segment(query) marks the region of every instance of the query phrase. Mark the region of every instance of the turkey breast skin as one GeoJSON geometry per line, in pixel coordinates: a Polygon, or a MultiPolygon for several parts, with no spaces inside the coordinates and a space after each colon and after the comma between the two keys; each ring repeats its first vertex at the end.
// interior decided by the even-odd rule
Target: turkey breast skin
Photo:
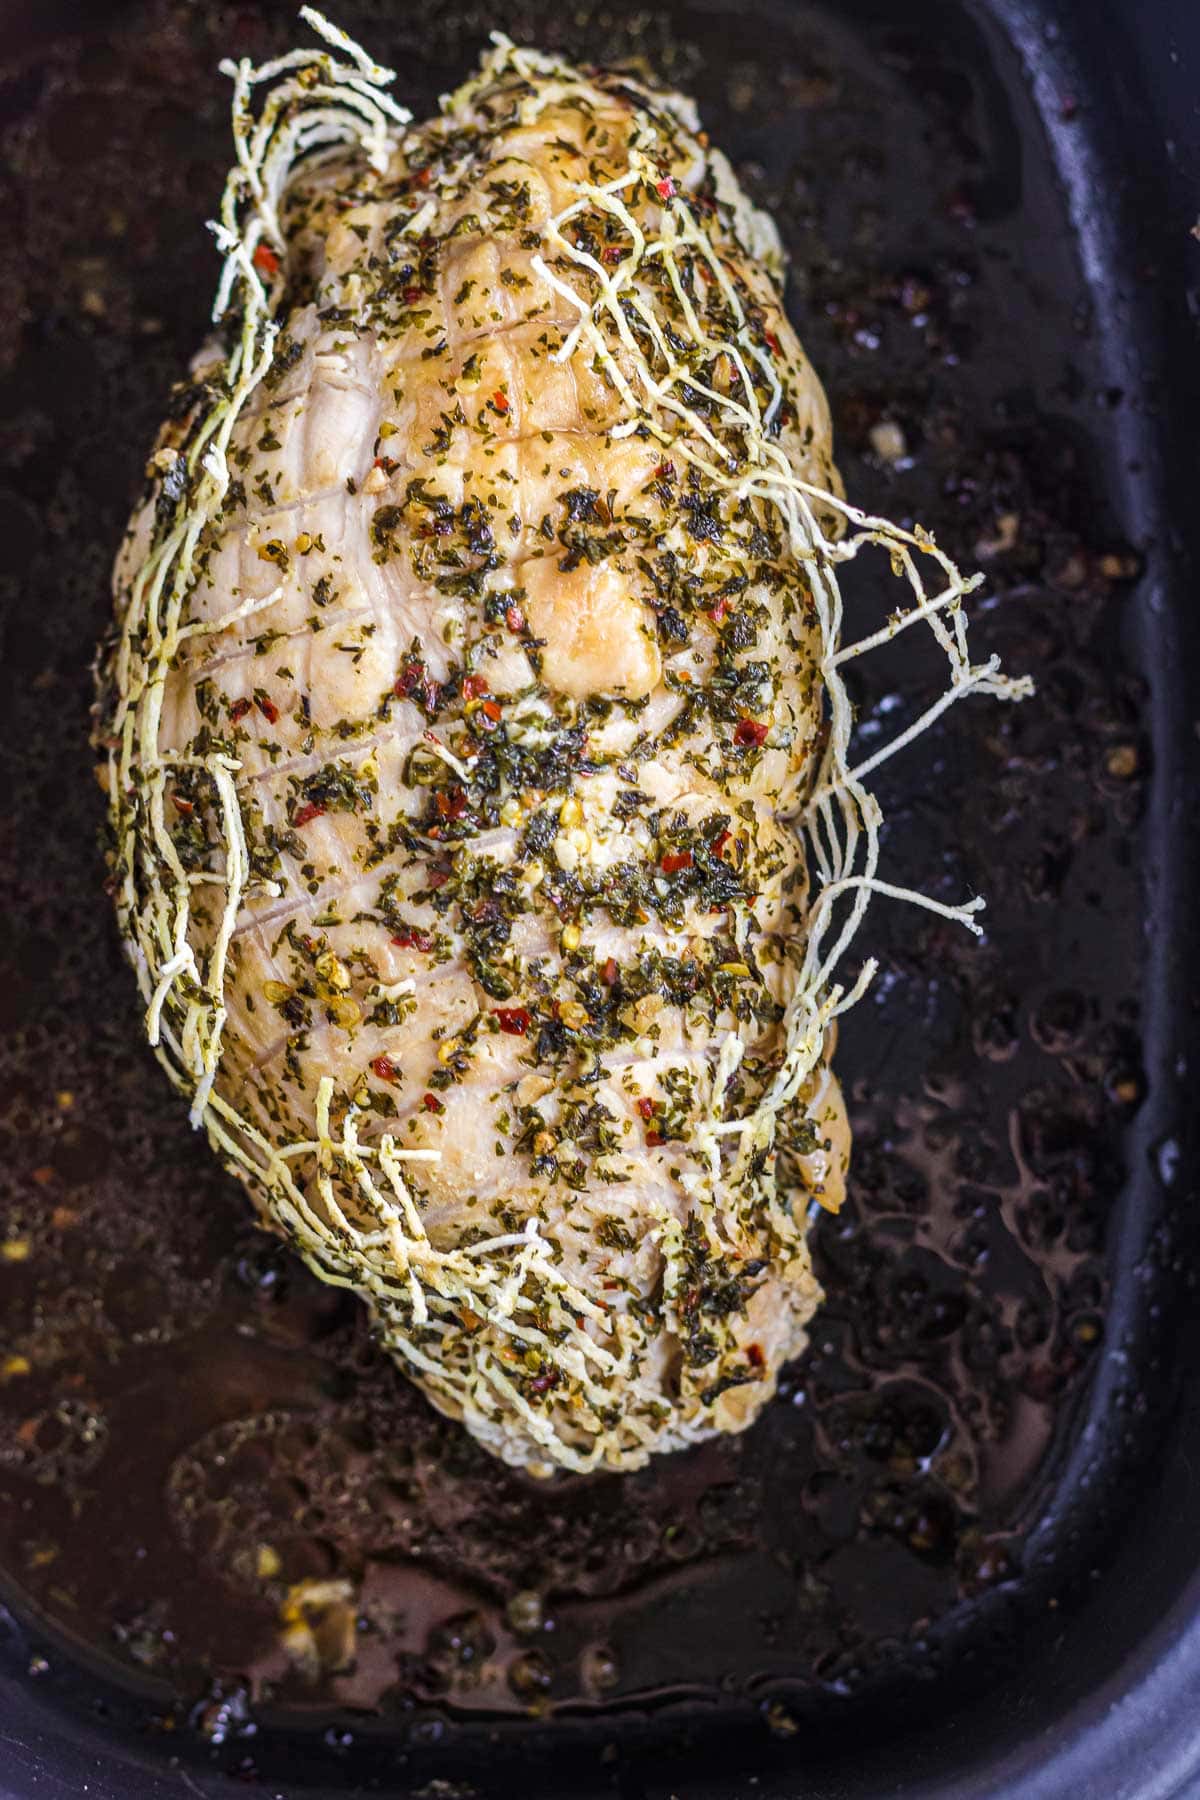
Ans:
{"type": "MultiPolygon", "coordinates": [[[[618,1467],[753,1421],[821,1297],[803,1236],[809,1205],[839,1205],[850,1149],[845,1113],[826,1049],[762,1143],[720,1126],[753,1115],[785,1059],[784,1015],[803,952],[810,888],[795,815],[823,741],[820,640],[806,572],[770,499],[734,479],[752,440],[771,441],[802,480],[837,494],[827,403],[781,304],[779,243],[676,94],[501,48],[430,123],[395,133],[383,170],[351,150],[298,169],[280,205],[283,248],[255,252],[280,325],[269,368],[237,416],[225,452],[229,485],[196,539],[194,571],[153,704],[120,714],[120,652],[108,658],[103,711],[129,741],[129,845],[116,858],[127,915],[172,856],[190,886],[181,1007],[202,994],[222,940],[219,1054],[212,1074],[209,1129],[263,1212],[324,1275],[364,1293],[383,1338],[429,1395],[508,1461],[532,1469],[618,1467]],[[225,919],[234,794],[245,870],[232,922],[225,919]],[[157,815],[138,783],[151,767],[168,767],[157,815]]],[[[223,343],[203,352],[164,429],[114,577],[121,620],[171,499],[186,526],[183,467],[222,371],[223,343]]]]}

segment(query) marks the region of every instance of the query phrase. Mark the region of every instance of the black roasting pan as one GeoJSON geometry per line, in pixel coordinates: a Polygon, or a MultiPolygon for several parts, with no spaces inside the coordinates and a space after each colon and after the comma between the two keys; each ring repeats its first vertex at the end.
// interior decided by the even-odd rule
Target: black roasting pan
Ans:
{"type": "MultiPolygon", "coordinates": [[[[330,11],[399,72],[399,96],[419,110],[466,71],[491,26],[596,60],[642,53],[696,94],[713,134],[777,213],[793,256],[792,310],[831,395],[846,485],[863,503],[923,522],[990,577],[975,631],[1039,686],[1020,710],[969,701],[887,774],[888,860],[898,875],[990,898],[983,943],[878,902],[869,924],[882,974],[842,1036],[857,1148],[847,1212],[815,1228],[828,1303],[807,1356],[747,1439],[628,1478],[539,1486],[490,1467],[378,1363],[353,1304],[330,1299],[252,1230],[145,1055],[106,899],[86,738],[90,657],[107,609],[107,572],[167,390],[202,333],[216,262],[205,230],[227,157],[221,53],[270,55],[296,39],[293,9],[264,0],[0,0],[0,632],[0,1242],[33,1244],[0,1263],[0,1800],[182,1800],[183,1795],[668,1800],[1159,1800],[1200,1793],[1200,1339],[1195,1072],[1200,1065],[1196,850],[1200,667],[1200,243],[1200,10],[1193,0],[503,0],[350,0],[330,11]],[[219,1473],[251,1437],[275,1457],[306,1552],[337,1568],[358,1554],[344,1516],[370,1463],[376,1516],[406,1495],[405,1555],[371,1552],[401,1609],[460,1604],[493,1643],[515,1589],[544,1592],[542,1675],[503,1702],[470,1685],[471,1640],[441,1624],[376,1684],[312,1693],[255,1682],[266,1613],[219,1561],[219,1473]],[[184,1489],[210,1510],[208,1537],[170,1511],[184,1489]],[[22,1344],[49,1345],[50,1372],[20,1365],[22,1344]]],[[[911,703],[931,669],[905,648],[857,678],[863,731],[911,703]]],[[[847,584],[852,617],[888,605],[886,574],[847,584]]],[[[238,1505],[287,1507],[248,1475],[238,1505]]]]}

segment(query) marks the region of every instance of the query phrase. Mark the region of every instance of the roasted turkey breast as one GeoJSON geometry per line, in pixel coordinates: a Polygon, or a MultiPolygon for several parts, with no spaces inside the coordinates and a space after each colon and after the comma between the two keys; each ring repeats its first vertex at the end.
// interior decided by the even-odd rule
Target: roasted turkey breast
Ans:
{"type": "MultiPolygon", "coordinates": [[[[228,261],[215,338],[174,401],[115,573],[118,632],[103,661],[99,727],[112,809],[117,907],[141,978],[152,1042],[263,1213],[324,1276],[364,1295],[383,1339],[434,1401],[508,1461],[534,1469],[638,1466],[650,1453],[748,1425],[770,1394],[820,1298],[803,1235],[810,1203],[840,1204],[850,1139],[829,1055],[842,993],[829,982],[837,884],[858,919],[875,873],[850,876],[838,830],[873,839],[873,803],[845,769],[846,698],[832,679],[839,619],[832,565],[873,535],[910,563],[928,544],[871,521],[838,548],[842,507],[824,394],[781,306],[779,242],[678,95],[499,43],[432,122],[414,127],[386,98],[382,71],[315,17],[333,48],[234,73],[239,157],[219,230],[228,261]],[[816,810],[818,900],[797,815],[816,810]]],[[[959,636],[930,609],[953,665],[959,636]]]]}

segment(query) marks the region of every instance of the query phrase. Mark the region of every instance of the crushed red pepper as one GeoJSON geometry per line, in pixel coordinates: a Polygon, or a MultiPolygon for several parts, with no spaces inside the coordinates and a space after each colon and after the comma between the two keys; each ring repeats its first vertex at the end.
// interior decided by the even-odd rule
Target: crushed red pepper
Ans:
{"type": "Polygon", "coordinates": [[[532,1017],[526,1008],[502,1008],[495,1010],[494,1015],[502,1032],[512,1035],[524,1036],[528,1033],[532,1017]]]}

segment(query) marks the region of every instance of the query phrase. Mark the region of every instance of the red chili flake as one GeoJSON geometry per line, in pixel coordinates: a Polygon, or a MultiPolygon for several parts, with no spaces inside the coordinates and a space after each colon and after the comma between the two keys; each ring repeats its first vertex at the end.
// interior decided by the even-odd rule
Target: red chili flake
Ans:
{"type": "Polygon", "coordinates": [[[251,709],[252,702],[247,698],[243,697],[233,702],[229,709],[230,720],[235,723],[241,720],[251,709]]]}
{"type": "Polygon", "coordinates": [[[551,1369],[534,1376],[528,1384],[531,1392],[539,1394],[546,1392],[557,1384],[560,1378],[558,1369],[551,1369]]]}
{"type": "Polygon", "coordinates": [[[777,355],[780,351],[780,343],[778,338],[774,332],[764,329],[764,340],[770,350],[777,355]]]}
{"type": "Polygon", "coordinates": [[[492,727],[499,722],[502,716],[502,710],[499,704],[493,700],[489,699],[483,702],[480,711],[492,727]]]}
{"type": "Polygon", "coordinates": [[[651,1147],[657,1147],[662,1145],[665,1141],[661,1133],[657,1130],[651,1129],[646,1132],[645,1137],[646,1144],[651,1147]]]}
{"type": "Polygon", "coordinates": [[[689,849],[684,851],[667,853],[661,860],[661,867],[664,873],[669,875],[692,866],[693,862],[693,854],[689,849]]]}
{"type": "Polygon", "coordinates": [[[425,1092],[421,1098],[422,1107],[428,1112],[442,1114],[445,1109],[443,1104],[433,1092],[425,1092]]]}
{"type": "Polygon", "coordinates": [[[673,479],[675,475],[675,467],[672,461],[668,460],[660,463],[654,470],[654,479],[662,481],[673,479]]]}
{"type": "Polygon", "coordinates": [[[751,1343],[747,1348],[746,1354],[748,1362],[755,1368],[762,1368],[765,1364],[765,1358],[761,1346],[756,1343],[751,1343]]]}
{"type": "Polygon", "coordinates": [[[447,791],[438,791],[435,801],[438,812],[443,818],[456,819],[462,816],[466,807],[466,794],[463,788],[457,786],[447,791]]]}
{"type": "Polygon", "coordinates": [[[293,823],[298,828],[303,827],[319,816],[323,816],[326,810],[324,806],[318,803],[310,801],[301,806],[295,813],[293,823]]]}
{"type": "Polygon", "coordinates": [[[601,253],[601,260],[606,264],[612,265],[618,263],[622,256],[622,249],[617,245],[605,245],[601,253]]]}
{"type": "Polygon", "coordinates": [[[499,413],[504,414],[508,412],[509,408],[509,401],[503,390],[497,390],[492,397],[492,403],[494,407],[499,413]]]}
{"type": "Polygon", "coordinates": [[[255,703],[268,723],[273,724],[279,720],[279,710],[275,703],[266,695],[260,696],[255,695],[255,703]]]}
{"type": "Polygon", "coordinates": [[[511,1035],[523,1036],[527,1034],[531,1021],[531,1014],[525,1008],[501,1008],[494,1012],[501,1031],[511,1035]]]}
{"type": "Polygon", "coordinates": [[[431,951],[433,947],[433,941],[429,933],[418,927],[404,927],[400,932],[392,936],[391,941],[393,945],[403,948],[414,948],[423,953],[431,951]]]}
{"type": "Polygon", "coordinates": [[[396,1082],[401,1077],[401,1069],[386,1055],[381,1055],[371,1060],[369,1065],[373,1073],[381,1080],[389,1082],[396,1082]]]}
{"type": "Polygon", "coordinates": [[[729,596],[720,596],[713,606],[711,616],[714,622],[720,624],[725,618],[730,608],[731,602],[729,596]]]}
{"type": "Polygon", "coordinates": [[[464,677],[462,685],[464,697],[469,699],[488,693],[488,682],[482,675],[468,675],[464,677]]]}
{"type": "Polygon", "coordinates": [[[615,959],[610,957],[604,963],[601,972],[601,978],[604,984],[611,987],[616,984],[619,972],[618,965],[615,959]]]}
{"type": "Polygon", "coordinates": [[[660,197],[665,200],[675,197],[676,190],[673,178],[665,177],[658,180],[655,184],[656,190],[660,197]]]}
{"type": "Polygon", "coordinates": [[[431,889],[440,889],[451,879],[451,870],[434,867],[429,870],[428,883],[431,889]]]}
{"type": "Polygon", "coordinates": [[[255,249],[252,260],[256,268],[270,277],[274,277],[279,271],[281,265],[279,255],[266,243],[260,242],[255,249]]]}
{"type": "Polygon", "coordinates": [[[524,613],[518,605],[510,605],[505,614],[505,622],[509,632],[520,633],[525,627],[526,622],[524,613]]]}
{"type": "Polygon", "coordinates": [[[431,180],[431,169],[428,165],[413,172],[410,178],[413,184],[422,188],[428,187],[431,180]]]}
{"type": "Polygon", "coordinates": [[[727,829],[723,829],[712,842],[711,849],[713,854],[723,859],[724,848],[731,841],[732,833],[727,829]]]}
{"type": "Polygon", "coordinates": [[[418,659],[412,659],[404,664],[393,685],[393,692],[397,697],[413,699],[428,712],[436,712],[441,698],[439,685],[430,677],[424,662],[418,659]]]}
{"type": "Polygon", "coordinates": [[[191,817],[194,812],[194,804],[177,793],[172,795],[173,803],[178,812],[185,817],[191,817]]]}
{"type": "Polygon", "coordinates": [[[406,305],[413,305],[423,298],[423,290],[420,286],[410,285],[403,290],[403,300],[406,305]]]}
{"type": "Polygon", "coordinates": [[[764,743],[770,729],[769,725],[754,720],[744,716],[739,721],[734,732],[734,743],[740,747],[760,746],[764,743]]]}
{"type": "Polygon", "coordinates": [[[637,1099],[637,1109],[641,1117],[645,1120],[651,1119],[657,1111],[658,1104],[652,1097],[644,1096],[637,1099]]]}

